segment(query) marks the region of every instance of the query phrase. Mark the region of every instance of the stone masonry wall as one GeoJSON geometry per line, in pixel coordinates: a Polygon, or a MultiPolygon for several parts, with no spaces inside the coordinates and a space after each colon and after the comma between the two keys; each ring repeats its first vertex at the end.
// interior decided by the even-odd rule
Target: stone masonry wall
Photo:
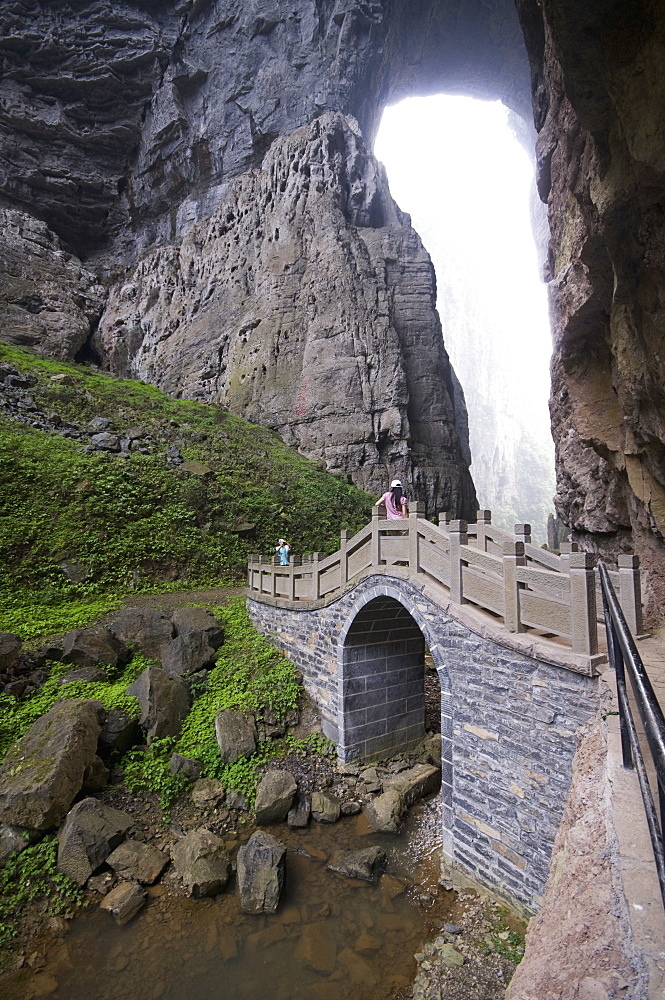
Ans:
{"type": "Polygon", "coordinates": [[[598,680],[546,664],[481,637],[451,617],[408,580],[372,574],[326,606],[310,612],[249,600],[248,605],[255,626],[274,640],[303,672],[306,688],[322,709],[324,732],[344,749],[345,644],[355,619],[371,600],[391,598],[406,608],[422,632],[438,670],[442,695],[442,750],[443,850],[449,878],[469,878],[504,897],[530,915],[539,909],[555,837],[567,801],[577,730],[599,710],[598,680]]]}

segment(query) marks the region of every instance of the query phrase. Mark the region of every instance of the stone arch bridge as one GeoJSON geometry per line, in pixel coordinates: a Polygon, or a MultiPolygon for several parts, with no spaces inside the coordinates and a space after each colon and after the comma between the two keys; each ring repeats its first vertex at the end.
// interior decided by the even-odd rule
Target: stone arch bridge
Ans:
{"type": "MultiPolygon", "coordinates": [[[[321,709],[325,734],[336,742],[341,759],[367,761],[415,746],[424,736],[425,652],[429,649],[441,687],[442,813],[444,861],[449,868],[506,895],[530,914],[539,908],[552,848],[568,793],[576,731],[599,710],[598,674],[605,657],[598,652],[595,574],[590,556],[572,550],[559,556],[531,545],[528,525],[518,525],[515,537],[492,526],[489,512],[480,512],[475,526],[441,517],[438,527],[423,519],[417,505],[407,522],[382,521],[375,507],[371,524],[352,537],[343,531],[339,552],[327,557],[315,554],[289,567],[277,567],[271,558],[250,558],[248,604],[255,625],[273,638],[302,671],[306,687],[321,709]]],[[[641,632],[639,574],[635,557],[625,556],[613,579],[634,632],[641,632]]]]}

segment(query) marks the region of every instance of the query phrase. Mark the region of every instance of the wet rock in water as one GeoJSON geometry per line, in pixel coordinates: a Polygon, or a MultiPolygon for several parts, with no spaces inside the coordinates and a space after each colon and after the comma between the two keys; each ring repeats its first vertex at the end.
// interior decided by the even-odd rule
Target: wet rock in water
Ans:
{"type": "Polygon", "coordinates": [[[99,736],[98,753],[104,759],[108,759],[114,751],[120,754],[125,752],[137,743],[139,738],[139,730],[138,721],[119,709],[110,709],[99,736]]]}
{"type": "Polygon", "coordinates": [[[240,908],[243,912],[252,914],[264,912],[274,912],[278,906],[285,886],[286,847],[275,838],[261,830],[257,830],[246,844],[239,850],[237,860],[237,871],[240,908]]]}
{"type": "Polygon", "coordinates": [[[63,648],[62,661],[82,668],[95,667],[101,664],[114,668],[120,663],[126,663],[130,654],[124,645],[104,626],[94,626],[96,627],[75,630],[67,634],[63,641],[63,648]]]}
{"type": "Polygon", "coordinates": [[[146,892],[137,882],[122,882],[108,893],[100,904],[100,908],[110,913],[119,927],[127,923],[136,915],[146,902],[146,892]]]}
{"type": "Polygon", "coordinates": [[[341,803],[341,815],[348,816],[356,815],[362,811],[362,805],[360,802],[353,800],[348,800],[341,803]]]}
{"type": "Polygon", "coordinates": [[[208,644],[216,651],[224,642],[224,631],[211,612],[204,608],[181,608],[174,612],[171,619],[176,629],[177,635],[184,637],[194,633],[204,633],[208,644]]]}
{"type": "Polygon", "coordinates": [[[382,947],[382,943],[380,939],[373,936],[366,932],[362,932],[356,941],[354,948],[356,952],[372,952],[380,950],[382,947]]]}
{"type": "Polygon", "coordinates": [[[30,829],[23,827],[0,823],[0,864],[4,863],[11,857],[22,852],[26,848],[37,841],[41,835],[40,831],[30,829]]]}
{"type": "Polygon", "coordinates": [[[87,683],[108,682],[108,674],[103,668],[97,665],[92,665],[85,667],[79,667],[72,670],[68,671],[59,678],[59,684],[81,681],[87,683]]]}
{"type": "MultiPolygon", "coordinates": [[[[295,951],[295,957],[305,966],[321,974],[328,975],[334,972],[337,962],[337,948],[335,940],[325,922],[310,923],[304,928],[295,951]]],[[[339,996],[343,995],[344,991],[340,991],[339,996]]]]}
{"type": "Polygon", "coordinates": [[[147,668],[134,683],[127,688],[126,693],[137,697],[141,711],[140,723],[149,737],[158,738],[177,735],[190,708],[191,702],[187,686],[181,678],[171,677],[161,668],[152,666],[147,668]]]}
{"type": "Polygon", "coordinates": [[[218,711],[215,718],[215,729],[217,741],[220,748],[222,763],[228,764],[254,753],[257,745],[257,735],[255,722],[253,716],[245,716],[241,713],[230,709],[218,711]]]}
{"type": "Polygon", "coordinates": [[[118,876],[124,879],[150,885],[155,882],[169,863],[169,857],[163,852],[149,845],[133,840],[126,840],[107,857],[106,862],[118,876]]]}
{"type": "Polygon", "coordinates": [[[384,833],[398,833],[405,808],[401,793],[395,788],[388,788],[385,792],[365,804],[363,812],[370,826],[375,832],[384,833]]]}
{"type": "Polygon", "coordinates": [[[37,720],[24,736],[10,749],[0,767],[0,820],[10,825],[45,830],[60,823],[66,814],[72,801],[81,788],[85,771],[95,756],[104,710],[99,702],[91,700],[80,701],[62,700],[37,720]]]}
{"type": "Polygon", "coordinates": [[[282,822],[285,818],[291,807],[297,791],[297,785],[295,779],[291,773],[285,770],[271,769],[264,774],[257,789],[255,809],[257,825],[265,825],[282,822]]]}
{"type": "Polygon", "coordinates": [[[84,773],[82,789],[88,793],[94,793],[102,790],[108,784],[109,774],[108,770],[99,756],[95,756],[92,761],[86,768],[84,773]]]}
{"type": "Polygon", "coordinates": [[[135,644],[146,656],[157,656],[160,647],[172,639],[175,631],[172,623],[164,614],[154,609],[146,608],[129,608],[118,613],[112,622],[108,626],[109,630],[121,642],[135,644]]]}
{"type": "Polygon", "coordinates": [[[349,948],[344,948],[339,954],[339,962],[346,967],[350,978],[352,982],[358,985],[368,987],[375,986],[379,980],[378,970],[364,958],[354,952],[349,948]]]}
{"type": "Polygon", "coordinates": [[[186,835],[172,849],[172,857],[176,871],[189,895],[197,899],[215,895],[224,889],[228,882],[231,871],[231,863],[224,842],[209,830],[201,828],[186,835]]]}
{"type": "Polygon", "coordinates": [[[311,813],[311,801],[309,796],[298,796],[295,803],[289,810],[287,816],[287,822],[290,829],[304,828],[308,825],[311,813]]]}
{"type": "Polygon", "coordinates": [[[60,871],[72,878],[79,885],[83,885],[123,840],[133,824],[133,819],[128,814],[110,807],[91,797],[79,802],[70,810],[58,835],[58,854],[57,865],[60,871]]]}
{"type": "Polygon", "coordinates": [[[341,803],[332,793],[314,792],[311,798],[311,815],[317,822],[324,823],[334,823],[339,819],[341,811],[341,803]]]}
{"type": "Polygon", "coordinates": [[[225,790],[221,782],[216,779],[206,778],[198,778],[192,787],[190,795],[193,804],[199,808],[217,808],[225,799],[226,795],[225,790]]]}
{"type": "Polygon", "coordinates": [[[385,866],[387,859],[386,853],[378,845],[354,851],[342,852],[335,857],[327,867],[331,870],[350,878],[355,878],[372,882],[385,866]]]}
{"type": "Polygon", "coordinates": [[[440,787],[441,781],[441,773],[440,769],[427,764],[418,764],[396,775],[385,776],[383,784],[385,790],[394,789],[400,793],[405,806],[409,806],[427,795],[437,791],[440,787]]]}
{"type": "Polygon", "coordinates": [[[178,753],[174,753],[171,757],[169,767],[170,773],[175,774],[182,773],[192,781],[196,781],[200,776],[203,769],[203,764],[199,761],[187,757],[178,753]]]}

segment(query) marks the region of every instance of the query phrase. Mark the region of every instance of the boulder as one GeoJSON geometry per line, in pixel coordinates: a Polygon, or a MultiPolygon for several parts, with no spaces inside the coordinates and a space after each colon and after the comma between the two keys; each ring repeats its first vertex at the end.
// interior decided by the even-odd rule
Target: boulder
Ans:
{"type": "Polygon", "coordinates": [[[215,729],[217,741],[220,748],[222,762],[227,765],[241,758],[250,756],[255,752],[257,744],[257,734],[254,716],[245,716],[241,713],[230,709],[225,709],[218,712],[215,718],[215,729]]]}
{"type": "Polygon", "coordinates": [[[123,840],[133,824],[133,818],[125,813],[107,806],[93,798],[86,798],[79,802],[70,810],[58,835],[58,856],[57,863],[59,870],[70,877],[82,886],[123,840]]]}
{"type": "Polygon", "coordinates": [[[182,471],[187,472],[193,475],[201,476],[205,476],[212,473],[210,467],[200,462],[191,460],[193,461],[184,461],[180,467],[182,471]]]}
{"type": "Polygon", "coordinates": [[[7,671],[17,664],[19,659],[22,647],[22,641],[20,637],[14,634],[8,633],[0,633],[0,671],[7,671]]]}
{"type": "Polygon", "coordinates": [[[341,816],[347,816],[356,815],[361,812],[362,808],[361,802],[354,800],[348,800],[341,803],[341,816]]]}
{"type": "Polygon", "coordinates": [[[10,857],[20,853],[26,848],[37,841],[41,835],[39,831],[32,829],[0,823],[0,864],[4,864],[10,857]]]}
{"type": "Polygon", "coordinates": [[[108,770],[99,756],[95,756],[92,761],[86,768],[84,774],[82,788],[85,793],[94,793],[100,791],[107,786],[108,782],[109,774],[108,770]]]}
{"type": "Polygon", "coordinates": [[[295,779],[291,773],[285,770],[271,769],[264,774],[257,789],[255,810],[257,826],[283,822],[291,807],[297,791],[297,785],[295,779]]]}
{"type": "Polygon", "coordinates": [[[45,830],[60,823],[66,814],[72,801],[83,785],[84,772],[95,756],[104,710],[99,702],[88,700],[81,701],[61,700],[36,721],[24,736],[10,749],[0,767],[0,821],[13,825],[45,830]]]}
{"type": "Polygon", "coordinates": [[[106,431],[97,434],[93,434],[91,438],[91,446],[95,449],[113,452],[118,452],[120,449],[120,438],[115,434],[106,431]]]}
{"type": "Polygon", "coordinates": [[[210,611],[204,608],[182,608],[174,611],[171,619],[179,636],[185,636],[195,632],[203,632],[209,645],[216,650],[221,646],[224,640],[224,632],[210,611]]]}
{"type": "Polygon", "coordinates": [[[126,693],[137,697],[141,712],[140,723],[149,737],[158,738],[177,735],[184,719],[189,711],[191,703],[187,686],[181,678],[171,677],[161,668],[151,666],[146,669],[133,684],[128,687],[126,693]]]}
{"type": "Polygon", "coordinates": [[[96,434],[107,430],[111,424],[111,419],[106,417],[96,416],[89,421],[88,426],[89,431],[93,434],[96,434]]]}
{"type": "Polygon", "coordinates": [[[160,647],[171,640],[175,630],[170,620],[163,614],[156,610],[148,608],[129,608],[118,613],[108,627],[109,631],[121,642],[137,646],[146,656],[157,656],[160,647]]]}
{"type": "Polygon", "coordinates": [[[102,759],[108,760],[112,753],[123,754],[138,742],[140,731],[138,721],[119,709],[110,709],[107,715],[106,721],[102,727],[99,738],[98,752],[102,759]]]}
{"type": "Polygon", "coordinates": [[[196,781],[201,775],[203,768],[203,764],[199,761],[187,757],[178,753],[174,753],[171,757],[169,767],[171,773],[174,774],[182,773],[191,780],[196,781]]]}
{"type": "Polygon", "coordinates": [[[158,655],[163,668],[169,676],[183,677],[194,674],[213,665],[215,660],[216,651],[208,642],[205,633],[195,631],[183,636],[177,636],[167,643],[160,646],[158,655]]]}
{"type": "Polygon", "coordinates": [[[299,796],[287,815],[287,822],[290,829],[304,828],[308,825],[311,813],[311,799],[307,796],[299,796]]]}
{"type": "Polygon", "coordinates": [[[385,866],[387,859],[386,853],[378,845],[354,851],[342,852],[335,857],[327,867],[331,870],[350,878],[355,878],[372,882],[385,866]]]}
{"type": "Polygon", "coordinates": [[[122,882],[108,893],[100,904],[100,908],[110,913],[114,918],[117,925],[122,926],[127,923],[136,915],[146,902],[146,892],[137,882],[122,882]]]}
{"type": "Polygon", "coordinates": [[[311,815],[317,822],[324,823],[334,823],[339,819],[341,811],[341,803],[335,796],[329,793],[319,792],[313,792],[311,800],[311,815]]]}
{"type": "Polygon", "coordinates": [[[106,863],[120,878],[145,884],[151,884],[155,882],[169,863],[169,857],[163,852],[149,845],[133,840],[126,840],[117,847],[106,859],[106,863]]]}
{"type": "Polygon", "coordinates": [[[384,791],[390,788],[396,789],[400,794],[405,806],[409,806],[427,795],[439,790],[441,782],[441,769],[428,764],[421,763],[394,775],[385,776],[383,780],[384,791]]]}
{"type": "Polygon", "coordinates": [[[202,828],[185,835],[172,849],[172,855],[175,868],[188,893],[196,899],[217,894],[227,885],[231,870],[230,860],[224,842],[210,831],[202,828]]]}
{"type": "Polygon", "coordinates": [[[224,787],[218,779],[204,778],[199,778],[194,784],[191,790],[191,797],[193,804],[200,808],[204,808],[208,807],[213,808],[218,807],[225,799],[226,795],[224,787]]]}
{"type": "Polygon", "coordinates": [[[129,654],[127,650],[105,626],[96,626],[89,628],[75,630],[64,636],[62,662],[74,664],[78,667],[96,667],[99,663],[114,668],[120,663],[128,662],[129,654]]]}
{"type": "Polygon", "coordinates": [[[400,793],[396,788],[389,788],[380,795],[366,803],[363,809],[364,814],[370,826],[375,832],[384,833],[398,833],[405,808],[404,802],[400,793]]]}
{"type": "Polygon", "coordinates": [[[252,914],[266,912],[275,912],[279,904],[285,885],[286,847],[275,838],[261,830],[257,830],[245,845],[239,849],[237,859],[237,877],[241,911],[252,914]]]}
{"type": "Polygon", "coordinates": [[[107,673],[101,666],[93,665],[95,666],[79,667],[71,670],[60,676],[59,681],[60,685],[72,682],[80,681],[87,683],[107,682],[109,678],[107,673]]]}

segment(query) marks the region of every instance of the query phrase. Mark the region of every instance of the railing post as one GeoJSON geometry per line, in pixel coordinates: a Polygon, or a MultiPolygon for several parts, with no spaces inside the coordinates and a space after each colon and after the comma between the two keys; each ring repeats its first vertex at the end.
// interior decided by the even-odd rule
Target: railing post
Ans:
{"type": "Polygon", "coordinates": [[[288,567],[288,577],[289,587],[288,585],[289,600],[294,601],[296,600],[296,568],[293,564],[288,567]]]}
{"type": "Polygon", "coordinates": [[[451,520],[451,513],[447,511],[445,512],[440,512],[438,515],[438,524],[440,528],[447,529],[448,526],[451,520]]]}
{"type": "Polygon", "coordinates": [[[520,604],[519,591],[525,588],[523,584],[518,583],[516,570],[518,566],[524,566],[526,562],[524,554],[524,543],[518,540],[505,542],[503,546],[504,607],[504,623],[507,630],[511,632],[523,632],[525,628],[520,621],[520,604]]]}
{"type": "Polygon", "coordinates": [[[418,545],[418,518],[424,516],[425,512],[425,506],[423,502],[412,502],[409,506],[409,515],[408,519],[409,525],[409,567],[413,573],[419,572],[418,545]]]}
{"type": "Polygon", "coordinates": [[[531,525],[527,523],[514,524],[514,533],[517,541],[521,541],[525,544],[531,544],[531,525]]]}
{"type": "MultiPolygon", "coordinates": [[[[352,531],[345,529],[340,532],[340,587],[348,582],[348,572],[347,551],[348,541],[352,536],[352,531]]],[[[317,581],[317,592],[321,592],[317,581]]]]}
{"type": "Polygon", "coordinates": [[[598,651],[598,644],[596,614],[596,601],[594,563],[594,555],[583,552],[571,552],[569,558],[572,648],[574,652],[595,655],[598,651]]]}
{"type": "Polygon", "coordinates": [[[568,574],[569,570],[569,562],[570,552],[578,552],[578,543],[572,542],[574,543],[560,543],[560,572],[563,573],[568,574]]]}
{"type": "Polygon", "coordinates": [[[451,599],[459,604],[464,603],[461,552],[461,547],[468,545],[467,522],[463,520],[454,520],[449,523],[450,543],[450,589],[451,599]]]}
{"type": "Polygon", "coordinates": [[[483,551],[487,550],[486,526],[491,524],[491,510],[479,510],[477,513],[477,548],[483,551]]]}
{"type": "Polygon", "coordinates": [[[379,564],[380,550],[379,525],[380,511],[378,505],[372,506],[372,524],[371,547],[371,561],[373,566],[379,564]]]}
{"type": "Polygon", "coordinates": [[[314,552],[311,557],[312,573],[312,578],[311,593],[312,599],[317,600],[320,598],[320,590],[319,563],[321,558],[325,557],[325,554],[321,552],[314,552]]]}
{"type": "Polygon", "coordinates": [[[619,581],[619,599],[627,624],[635,636],[642,634],[643,628],[642,618],[641,585],[639,567],[639,556],[632,554],[618,555],[619,581]]]}

